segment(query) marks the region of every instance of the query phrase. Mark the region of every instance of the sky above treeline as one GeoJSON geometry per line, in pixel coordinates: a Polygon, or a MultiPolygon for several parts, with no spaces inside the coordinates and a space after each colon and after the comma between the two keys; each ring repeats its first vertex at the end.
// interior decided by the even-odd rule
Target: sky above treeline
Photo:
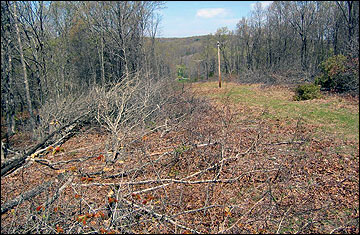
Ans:
{"type": "MultiPolygon", "coordinates": [[[[253,10],[257,1],[169,1],[165,3],[165,7],[157,12],[161,15],[161,20],[157,37],[186,37],[211,34],[210,33],[214,34],[218,28],[227,26],[229,30],[234,30],[237,24],[242,17],[249,17],[251,10],[253,10]]],[[[259,1],[264,8],[270,5],[273,1],[259,1]]]]}

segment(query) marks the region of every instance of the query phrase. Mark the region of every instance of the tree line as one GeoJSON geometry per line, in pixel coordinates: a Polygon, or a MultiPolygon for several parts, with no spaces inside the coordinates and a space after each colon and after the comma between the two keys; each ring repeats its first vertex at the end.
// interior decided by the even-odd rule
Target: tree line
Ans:
{"type": "MultiPolygon", "coordinates": [[[[341,62],[352,69],[348,88],[353,91],[358,91],[359,26],[359,1],[276,1],[264,9],[258,2],[248,18],[243,17],[233,31],[225,27],[219,29],[213,34],[194,39],[194,44],[181,45],[157,38],[160,15],[156,12],[164,6],[163,2],[153,1],[1,1],[1,110],[3,137],[9,138],[22,126],[33,133],[33,138],[41,138],[52,132],[49,123],[65,123],[94,106],[100,112],[94,97],[106,99],[112,94],[134,87],[144,90],[156,87],[146,96],[136,95],[143,98],[142,103],[143,107],[147,106],[148,98],[160,87],[159,83],[171,80],[176,77],[176,72],[180,67],[182,75],[207,79],[217,74],[217,54],[216,41],[220,42],[222,72],[243,82],[312,82],[322,69],[333,73],[335,68],[343,65],[336,59],[324,64],[327,60],[340,55],[341,62]],[[130,83],[129,79],[137,82],[130,83]],[[122,82],[122,86],[116,85],[122,82]]],[[[123,102],[129,102],[130,98],[122,97],[123,102]]],[[[154,106],[159,100],[152,98],[154,106]]],[[[129,97],[139,93],[130,92],[129,97]]],[[[103,104],[109,108],[115,105],[103,104]]]]}
{"type": "MultiPolygon", "coordinates": [[[[230,30],[226,27],[219,28],[216,33],[205,36],[199,49],[195,50],[193,60],[201,61],[201,78],[207,78],[217,73],[216,59],[217,55],[216,42],[220,42],[222,64],[221,70],[225,73],[241,77],[241,81],[252,82],[270,82],[277,79],[283,78],[289,82],[313,81],[321,69],[319,65],[332,56],[343,55],[349,58],[354,67],[358,66],[359,50],[359,2],[355,1],[274,1],[269,7],[263,8],[260,3],[256,4],[249,17],[244,17],[238,22],[235,30],[230,30]]],[[[192,62],[188,67],[189,72],[193,77],[197,77],[197,62],[192,62]]]]}
{"type": "Polygon", "coordinates": [[[33,133],[33,139],[40,139],[51,132],[50,124],[68,122],[89,106],[89,93],[97,87],[104,87],[109,91],[114,86],[131,77],[146,83],[153,84],[168,77],[169,71],[167,64],[162,56],[155,56],[154,44],[160,17],[154,10],[161,9],[165,3],[158,1],[1,1],[1,89],[2,93],[1,106],[2,128],[6,127],[6,131],[2,132],[8,138],[14,134],[20,126],[33,133]]]}

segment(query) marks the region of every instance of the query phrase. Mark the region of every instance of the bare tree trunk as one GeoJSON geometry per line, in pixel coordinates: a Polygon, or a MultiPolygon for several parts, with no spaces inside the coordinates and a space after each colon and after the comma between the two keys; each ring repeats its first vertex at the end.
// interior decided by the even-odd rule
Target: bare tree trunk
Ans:
{"type": "MultiPolygon", "coordinates": [[[[9,142],[8,138],[14,134],[15,130],[15,119],[14,121],[15,112],[13,88],[12,67],[12,61],[11,40],[9,36],[6,41],[6,45],[4,45],[4,53],[1,53],[1,61],[4,61],[4,65],[2,65],[2,69],[4,69],[5,76],[4,77],[4,86],[5,90],[4,94],[5,108],[5,114],[7,131],[6,134],[6,144],[10,143],[9,142]]],[[[3,49],[3,44],[2,47],[3,49]]]]}
{"type": "MultiPolygon", "coordinates": [[[[1,142],[1,159],[2,163],[7,156],[9,145],[9,139],[15,132],[15,121],[14,117],[15,115],[14,96],[13,92],[12,71],[12,60],[11,49],[10,45],[11,41],[8,37],[7,43],[6,41],[6,46],[4,46],[4,53],[1,53],[1,61],[4,61],[4,65],[2,69],[4,69],[4,91],[5,89],[4,96],[5,106],[4,108],[5,112],[6,124],[5,143],[1,142]]],[[[3,50],[3,44],[2,47],[3,50]]]]}
{"type": "Polygon", "coordinates": [[[218,66],[219,80],[219,88],[221,88],[221,70],[220,55],[220,50],[219,41],[218,44],[218,66]]]}
{"type": "MultiPolygon", "coordinates": [[[[7,138],[11,136],[11,135],[15,133],[15,118],[14,120],[15,113],[14,106],[14,102],[13,98],[14,98],[13,92],[12,81],[12,59],[11,54],[8,50],[8,61],[9,65],[8,72],[8,92],[6,101],[7,105],[6,119],[7,125],[7,138]]],[[[7,142],[8,144],[8,139],[7,142]]]]}
{"type": "Polygon", "coordinates": [[[18,20],[16,4],[14,1],[14,16],[15,20],[14,20],[17,37],[19,46],[20,57],[23,69],[24,79],[25,89],[27,104],[27,108],[30,116],[29,119],[30,123],[30,127],[31,133],[35,126],[35,122],[33,114],[32,104],[31,102],[29,86],[28,82],[27,71],[25,62],[24,57],[22,45],[19,28],[18,25],[18,20]]]}
{"type": "Polygon", "coordinates": [[[100,55],[101,71],[101,81],[102,85],[105,85],[105,77],[104,60],[104,47],[103,36],[103,32],[101,32],[100,43],[100,55]]]}
{"type": "Polygon", "coordinates": [[[15,114],[14,95],[14,90],[12,72],[12,52],[13,54],[12,45],[11,30],[12,30],[9,11],[10,11],[8,3],[2,3],[2,14],[1,37],[1,76],[2,74],[1,82],[3,86],[1,88],[4,95],[4,104],[5,102],[4,110],[2,109],[0,110],[5,112],[6,125],[7,129],[6,134],[6,142],[1,144],[6,149],[2,149],[1,153],[6,156],[6,150],[9,144],[9,137],[13,135],[15,131],[15,122],[14,118],[15,114]]]}
{"type": "Polygon", "coordinates": [[[303,37],[301,41],[302,41],[301,52],[301,64],[304,71],[308,70],[307,69],[307,41],[306,37],[303,37]]]}
{"type": "Polygon", "coordinates": [[[209,73],[208,64],[207,60],[205,64],[206,72],[206,80],[210,79],[209,78],[209,73]]]}
{"type": "Polygon", "coordinates": [[[334,55],[338,55],[338,37],[339,25],[338,20],[335,24],[335,25],[333,33],[333,41],[332,41],[333,43],[334,55]]]}

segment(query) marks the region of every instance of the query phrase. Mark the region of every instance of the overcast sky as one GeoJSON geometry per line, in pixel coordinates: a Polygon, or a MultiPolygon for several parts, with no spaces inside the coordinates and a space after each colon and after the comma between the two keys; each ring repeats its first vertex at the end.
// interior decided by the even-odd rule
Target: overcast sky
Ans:
{"type": "MultiPolygon", "coordinates": [[[[210,33],[214,34],[218,28],[227,26],[230,30],[234,30],[237,24],[242,17],[249,17],[252,9],[257,1],[170,1],[165,3],[165,8],[159,11],[162,19],[159,28],[158,37],[186,37],[200,35],[205,35],[210,33]]],[[[273,1],[260,1],[263,7],[268,6],[273,1]]]]}

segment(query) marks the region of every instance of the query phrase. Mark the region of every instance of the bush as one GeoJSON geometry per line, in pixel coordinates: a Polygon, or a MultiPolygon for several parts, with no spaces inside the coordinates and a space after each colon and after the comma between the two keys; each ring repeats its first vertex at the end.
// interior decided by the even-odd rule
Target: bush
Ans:
{"type": "Polygon", "coordinates": [[[184,78],[187,76],[186,71],[187,69],[185,65],[177,65],[177,76],[179,79],[184,78]]]}
{"type": "Polygon", "coordinates": [[[319,85],[323,88],[333,91],[338,92],[359,92],[359,63],[358,58],[351,58],[340,54],[340,55],[333,56],[329,58],[325,61],[320,64],[321,75],[315,79],[315,84],[319,85]]]}
{"type": "Polygon", "coordinates": [[[321,86],[317,85],[310,83],[312,84],[307,84],[297,85],[299,86],[295,89],[295,93],[294,100],[300,101],[301,100],[308,100],[312,99],[321,98],[320,87],[321,86]]]}

